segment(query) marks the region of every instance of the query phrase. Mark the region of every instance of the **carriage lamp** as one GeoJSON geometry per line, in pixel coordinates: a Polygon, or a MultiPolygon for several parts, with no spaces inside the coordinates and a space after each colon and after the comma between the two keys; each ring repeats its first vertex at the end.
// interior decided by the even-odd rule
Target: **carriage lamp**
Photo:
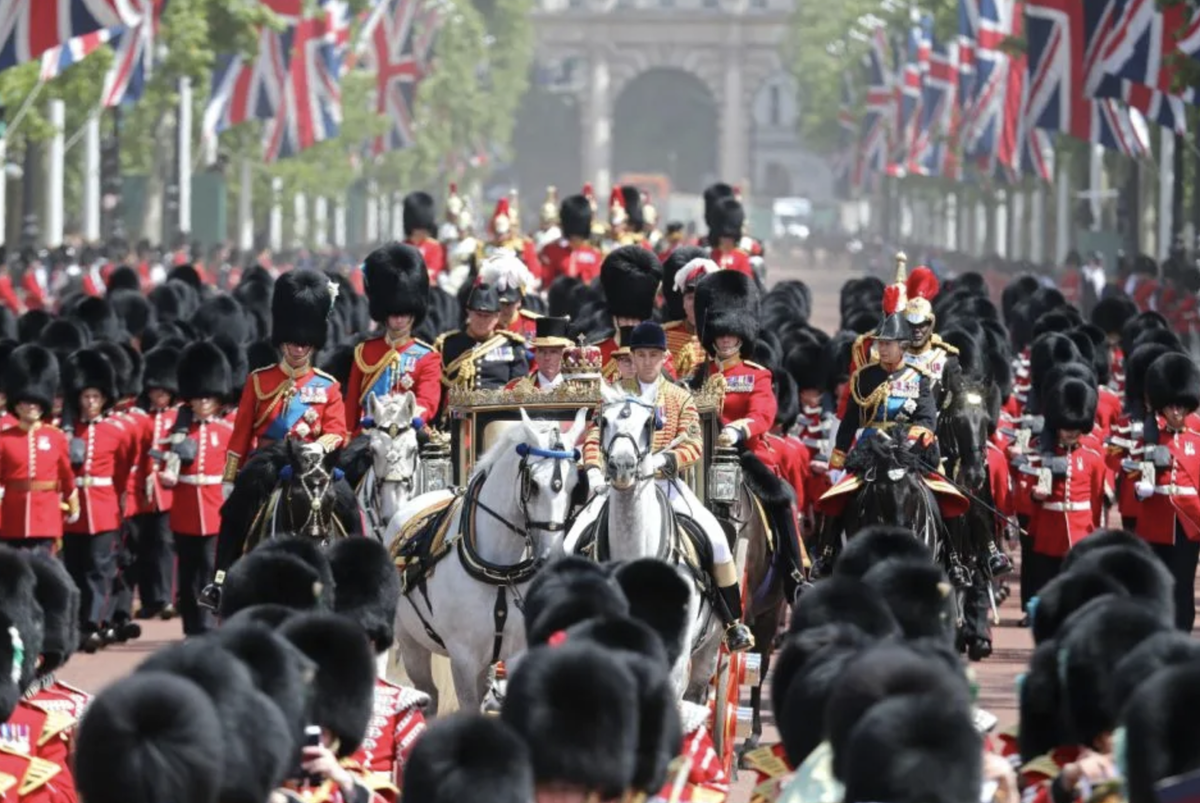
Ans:
{"type": "Polygon", "coordinates": [[[421,461],[419,475],[419,493],[426,493],[450,488],[453,484],[453,467],[450,457],[450,446],[448,441],[432,438],[421,448],[421,461]]]}
{"type": "Polygon", "coordinates": [[[707,492],[709,501],[722,504],[733,504],[737,499],[741,484],[741,467],[736,448],[718,446],[715,450],[714,457],[709,469],[708,487],[707,492]]]}

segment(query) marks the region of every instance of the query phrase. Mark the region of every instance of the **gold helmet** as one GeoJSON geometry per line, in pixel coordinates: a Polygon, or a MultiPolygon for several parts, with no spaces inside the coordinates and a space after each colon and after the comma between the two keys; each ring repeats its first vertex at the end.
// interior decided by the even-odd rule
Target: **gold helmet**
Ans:
{"type": "Polygon", "coordinates": [[[509,213],[512,230],[516,232],[520,232],[520,220],[519,197],[518,189],[514,188],[509,191],[509,213]]]}
{"type": "Polygon", "coordinates": [[[556,186],[548,186],[546,198],[543,204],[541,212],[541,223],[548,225],[558,224],[559,220],[559,210],[556,186]]]}

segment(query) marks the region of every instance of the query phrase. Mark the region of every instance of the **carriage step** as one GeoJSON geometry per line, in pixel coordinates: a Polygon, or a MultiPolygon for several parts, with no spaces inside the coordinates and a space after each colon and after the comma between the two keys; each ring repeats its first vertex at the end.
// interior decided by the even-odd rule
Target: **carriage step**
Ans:
{"type": "Polygon", "coordinates": [[[744,653],[741,659],[741,671],[738,681],[741,686],[754,687],[759,686],[762,679],[761,673],[762,657],[759,653],[744,653]]]}

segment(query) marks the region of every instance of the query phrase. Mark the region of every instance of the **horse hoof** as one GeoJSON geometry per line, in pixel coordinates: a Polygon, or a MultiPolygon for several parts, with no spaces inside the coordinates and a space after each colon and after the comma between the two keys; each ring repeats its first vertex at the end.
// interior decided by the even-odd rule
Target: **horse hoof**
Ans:
{"type": "Polygon", "coordinates": [[[140,638],[142,634],[142,629],[140,625],[134,622],[124,622],[117,627],[116,634],[119,641],[123,642],[140,638]]]}
{"type": "Polygon", "coordinates": [[[972,661],[980,661],[992,655],[992,644],[990,640],[984,639],[973,639],[969,645],[967,652],[968,658],[972,661]]]}

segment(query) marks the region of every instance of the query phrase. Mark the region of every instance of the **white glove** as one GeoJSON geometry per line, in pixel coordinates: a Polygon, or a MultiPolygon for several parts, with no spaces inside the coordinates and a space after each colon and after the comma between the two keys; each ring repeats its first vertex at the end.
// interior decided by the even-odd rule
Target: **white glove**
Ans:
{"type": "MultiPolygon", "coordinates": [[[[178,477],[172,473],[163,471],[159,473],[159,477],[164,487],[169,488],[175,487],[178,483],[178,477]]],[[[152,480],[148,479],[148,489],[147,498],[153,498],[152,480]]]]}
{"type": "Polygon", "coordinates": [[[233,483],[226,482],[222,484],[222,492],[223,500],[227,500],[231,494],[234,487],[233,483]]]}
{"type": "Polygon", "coordinates": [[[732,445],[737,443],[741,440],[742,434],[741,430],[734,427],[727,426],[722,429],[719,437],[721,445],[732,445]]]}
{"type": "Polygon", "coordinates": [[[589,491],[600,494],[607,493],[608,486],[601,470],[595,467],[587,468],[586,473],[589,491]]]}
{"type": "Polygon", "coordinates": [[[67,524],[74,524],[79,521],[81,513],[77,511],[73,514],[67,516],[65,520],[67,524]]]}
{"type": "Polygon", "coordinates": [[[829,465],[827,461],[813,460],[810,464],[810,470],[817,474],[826,474],[829,470],[829,465]]]}
{"type": "Polygon", "coordinates": [[[1135,494],[1139,500],[1145,500],[1154,494],[1154,486],[1148,482],[1143,482],[1141,481],[1135,484],[1135,494]]]}
{"type": "Polygon", "coordinates": [[[652,455],[652,468],[654,472],[658,472],[668,465],[668,456],[664,453],[659,453],[652,455]]]}
{"type": "Polygon", "coordinates": [[[845,476],[845,469],[830,469],[827,474],[831,485],[837,485],[845,476]]]}

